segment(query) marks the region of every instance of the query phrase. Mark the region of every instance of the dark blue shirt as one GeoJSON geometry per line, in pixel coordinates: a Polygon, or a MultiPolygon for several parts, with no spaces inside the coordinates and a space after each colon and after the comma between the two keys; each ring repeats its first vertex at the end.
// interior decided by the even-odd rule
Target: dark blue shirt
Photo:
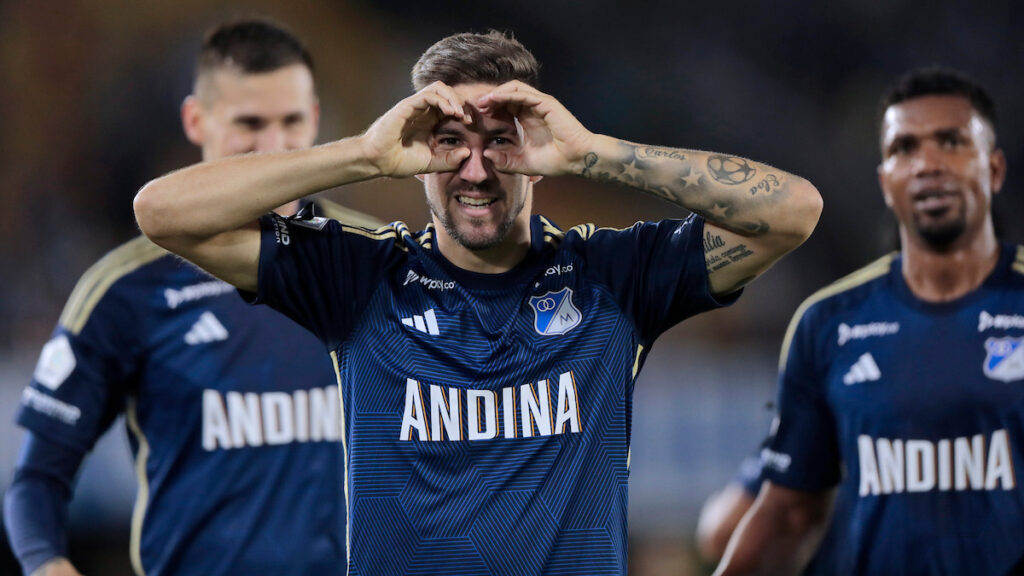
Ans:
{"type": "Polygon", "coordinates": [[[70,298],[50,341],[45,345],[31,385],[24,390],[18,423],[35,435],[83,456],[121,412],[125,417],[139,482],[129,553],[138,574],[344,574],[346,561],[345,512],[340,486],[345,483],[337,377],[322,344],[306,330],[272,309],[252,309],[229,285],[212,278],[140,237],[112,251],[83,276],[70,298]]]}
{"type": "Polygon", "coordinates": [[[766,479],[795,490],[818,491],[840,485],[830,538],[839,545],[830,547],[826,574],[1004,574],[1024,555],[1024,490],[1016,473],[1024,464],[1024,248],[1004,245],[996,268],[978,289],[955,301],[938,304],[924,302],[914,297],[903,278],[899,255],[890,255],[816,293],[797,311],[783,348],[777,428],[762,456],[766,479]]]}
{"type": "Polygon", "coordinates": [[[413,234],[400,222],[373,232],[326,222],[290,220],[264,217],[258,297],[313,330],[330,348],[342,380],[351,546],[350,574],[625,574],[628,464],[633,382],[657,335],[686,317],[720,305],[709,293],[699,218],[638,224],[626,230],[600,229],[588,224],[563,232],[541,216],[531,218],[531,246],[524,260],[507,274],[477,274],[455,267],[437,251],[433,227],[413,234]]]}

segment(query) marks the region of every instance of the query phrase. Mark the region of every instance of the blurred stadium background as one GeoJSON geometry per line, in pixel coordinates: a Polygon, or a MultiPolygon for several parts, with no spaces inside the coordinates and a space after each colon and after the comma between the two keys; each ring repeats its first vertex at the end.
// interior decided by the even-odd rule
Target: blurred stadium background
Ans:
{"type": "MultiPolygon", "coordinates": [[[[877,100],[882,90],[908,67],[936,63],[961,67],[989,86],[1000,108],[999,139],[1009,158],[1009,179],[996,204],[1008,240],[1024,241],[1024,203],[1018,170],[1024,169],[1024,39],[1021,14],[1009,0],[976,3],[948,0],[729,2],[520,0],[516,2],[426,2],[407,0],[251,2],[82,0],[4,0],[0,7],[0,191],[0,491],[8,486],[22,433],[12,423],[22,389],[76,279],[104,252],[136,234],[131,208],[132,195],[147,179],[199,159],[181,133],[177,107],[190,89],[191,64],[205,27],[225,17],[257,13],[277,18],[307,40],[316,60],[323,115],[320,142],[356,133],[410,91],[407,72],[421,51],[443,35],[463,30],[509,29],[534,51],[543,64],[541,88],[559,98],[589,129],[640,142],[716,150],[755,158],[808,177],[824,193],[825,211],[817,231],[808,243],[758,281],[734,308],[701,317],[671,331],[658,343],[636,388],[631,479],[632,574],[707,574],[692,552],[692,534],[701,502],[733,475],[740,460],[754,449],[769,423],[777,350],[790,315],[811,291],[889,250],[893,234],[875,178],[877,100]]],[[[128,575],[127,530],[135,486],[121,424],[99,444],[81,476],[73,508],[73,553],[84,574],[128,575]]],[[[684,213],[638,194],[568,179],[541,183],[537,209],[565,227],[585,221],[614,226],[684,213]]],[[[420,226],[428,220],[417,181],[366,184],[328,195],[381,218],[420,226]]],[[[4,538],[0,538],[0,574],[18,573],[4,538]]]]}

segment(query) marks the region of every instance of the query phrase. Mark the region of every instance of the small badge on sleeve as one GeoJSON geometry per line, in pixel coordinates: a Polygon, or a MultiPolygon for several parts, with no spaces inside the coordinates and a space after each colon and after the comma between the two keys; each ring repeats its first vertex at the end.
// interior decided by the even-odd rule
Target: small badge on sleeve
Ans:
{"type": "Polygon", "coordinates": [[[985,341],[986,355],[983,366],[984,374],[992,379],[1008,382],[1024,378],[1024,338],[1004,337],[1006,338],[989,338],[985,341]]]}
{"type": "Polygon", "coordinates": [[[566,287],[556,292],[549,292],[541,296],[534,296],[530,298],[529,303],[535,314],[534,330],[543,335],[560,335],[568,332],[580,324],[582,317],[580,310],[573,304],[572,299],[573,292],[570,288],[566,287]]]}
{"type": "Polygon", "coordinates": [[[74,370],[76,366],[76,358],[66,335],[62,334],[52,339],[44,345],[34,372],[34,379],[40,384],[51,390],[57,390],[60,386],[74,370]]]}

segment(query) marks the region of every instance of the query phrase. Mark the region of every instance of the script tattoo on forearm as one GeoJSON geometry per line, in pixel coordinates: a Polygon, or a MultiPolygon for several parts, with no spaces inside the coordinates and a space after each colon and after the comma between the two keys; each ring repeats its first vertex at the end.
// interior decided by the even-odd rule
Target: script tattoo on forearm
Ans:
{"type": "Polygon", "coordinates": [[[755,195],[759,192],[770,193],[780,188],[781,184],[776,175],[772,174],[767,174],[765,178],[749,189],[751,196],[755,195]]]}
{"type": "Polygon", "coordinates": [[[704,240],[705,262],[708,272],[712,273],[755,254],[744,244],[740,244],[726,248],[726,243],[720,236],[711,232],[706,232],[704,240]]]}
{"type": "Polygon", "coordinates": [[[642,152],[640,147],[624,144],[620,148],[622,152],[622,159],[614,159],[602,158],[592,151],[584,155],[584,165],[580,173],[583,177],[603,182],[615,183],[630,186],[654,194],[659,197],[674,203],[680,204],[680,199],[670,186],[656,184],[648,180],[653,175],[648,172],[649,165],[639,160],[643,158],[669,158],[678,160],[685,159],[684,155],[672,150],[662,150],[651,148],[644,148],[642,152]]]}

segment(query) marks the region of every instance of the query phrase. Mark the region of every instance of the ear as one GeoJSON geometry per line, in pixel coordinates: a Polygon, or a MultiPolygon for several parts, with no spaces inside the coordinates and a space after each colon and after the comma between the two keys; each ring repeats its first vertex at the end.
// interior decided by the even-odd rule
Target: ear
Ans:
{"type": "Polygon", "coordinates": [[[876,169],[880,187],[882,191],[885,204],[888,208],[892,209],[893,205],[893,202],[885,184],[884,171],[884,166],[881,162],[876,169]]]}
{"type": "Polygon", "coordinates": [[[181,106],[181,118],[184,131],[188,140],[197,146],[202,147],[204,140],[204,136],[202,124],[202,117],[203,113],[201,104],[195,95],[190,95],[186,97],[181,106]]]}
{"type": "Polygon", "coordinates": [[[993,194],[998,193],[1001,189],[1005,180],[1007,165],[1005,155],[1001,149],[995,149],[990,155],[989,161],[990,167],[991,189],[993,194]]]}

